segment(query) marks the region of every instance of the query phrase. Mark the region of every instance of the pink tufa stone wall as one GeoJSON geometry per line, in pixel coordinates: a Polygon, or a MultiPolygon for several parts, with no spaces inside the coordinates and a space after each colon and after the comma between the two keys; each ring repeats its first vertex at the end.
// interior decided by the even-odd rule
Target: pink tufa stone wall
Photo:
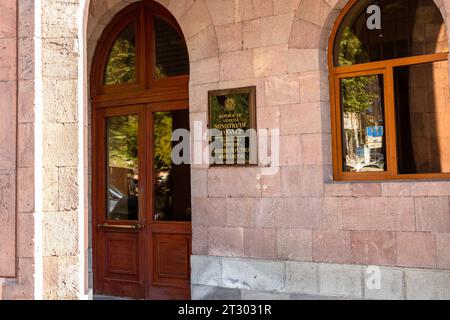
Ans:
{"type": "MultiPolygon", "coordinates": [[[[191,63],[190,102],[192,120],[206,120],[208,90],[256,85],[258,128],[281,128],[281,170],[277,175],[260,177],[260,168],[210,168],[199,164],[192,167],[193,253],[199,255],[363,264],[450,269],[450,181],[433,182],[419,181],[371,183],[333,183],[331,175],[331,149],[330,110],[326,57],[327,43],[333,23],[347,0],[160,0],[174,15],[179,22],[187,40],[191,63]]],[[[86,18],[87,60],[85,69],[88,76],[94,50],[103,29],[116,13],[134,0],[94,0],[84,13],[79,1],[42,1],[42,60],[43,176],[43,224],[43,297],[49,299],[78,298],[80,291],[80,249],[79,228],[88,229],[79,219],[79,207],[80,187],[77,176],[80,147],[77,140],[81,123],[86,131],[89,124],[88,104],[82,114],[78,114],[79,102],[77,93],[80,84],[78,18],[81,13],[86,18]]],[[[17,210],[0,208],[0,213],[8,218],[8,223],[0,223],[1,235],[11,234],[11,219],[17,218],[17,239],[4,242],[16,261],[15,279],[0,280],[2,298],[32,298],[34,282],[34,217],[34,146],[34,18],[34,0],[19,0],[19,41],[0,18],[0,68],[9,81],[0,81],[0,87],[17,80],[9,68],[15,51],[2,43],[17,41],[19,50],[18,113],[3,106],[15,104],[15,85],[2,90],[0,109],[12,117],[5,128],[0,117],[0,184],[9,185],[2,190],[12,190],[16,175],[18,183],[17,210]],[[3,131],[9,124],[12,133],[18,126],[17,165],[11,157],[16,145],[10,137],[5,141],[3,131]]],[[[445,17],[450,10],[450,0],[435,0],[445,17]]],[[[10,263],[2,264],[9,255],[0,259],[0,269],[14,276],[10,263]]],[[[14,9],[14,0],[2,0],[0,6],[9,6],[14,9]]],[[[84,174],[87,182],[89,153],[86,154],[84,174]]],[[[1,199],[11,197],[0,192],[1,199]]]]}
{"type": "MultiPolygon", "coordinates": [[[[280,160],[281,170],[277,175],[259,178],[260,168],[209,168],[204,165],[192,166],[193,205],[193,253],[199,255],[341,263],[346,264],[368,264],[449,269],[450,251],[445,249],[450,237],[450,182],[428,182],[332,183],[331,168],[331,135],[327,56],[328,39],[335,20],[347,1],[341,0],[237,0],[165,0],[160,2],[168,8],[179,21],[187,40],[191,62],[190,100],[192,120],[206,120],[207,90],[253,85],[257,85],[257,106],[258,128],[281,128],[280,160]]],[[[89,13],[88,36],[88,62],[92,61],[92,55],[101,32],[116,12],[132,1],[122,2],[103,0],[92,4],[89,13]]],[[[450,1],[435,1],[445,17],[450,1]]]]}
{"type": "Polygon", "coordinates": [[[15,143],[17,120],[16,121],[17,108],[17,35],[16,12],[16,0],[1,1],[0,8],[0,115],[0,224],[0,277],[15,277],[16,273],[16,236],[15,232],[16,224],[16,210],[15,206],[16,188],[16,152],[15,143]]]}
{"type": "Polygon", "coordinates": [[[28,0],[5,0],[0,2],[0,111],[1,115],[0,120],[0,288],[0,299],[32,299],[34,286],[34,108],[34,91],[33,24],[34,18],[33,11],[34,1],[28,0]],[[16,17],[25,22],[17,24],[16,17]]]}

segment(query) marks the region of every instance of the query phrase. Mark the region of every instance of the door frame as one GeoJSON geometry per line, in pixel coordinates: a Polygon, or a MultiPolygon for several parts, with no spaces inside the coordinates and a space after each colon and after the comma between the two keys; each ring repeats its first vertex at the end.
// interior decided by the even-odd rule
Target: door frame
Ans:
{"type": "MultiPolygon", "coordinates": [[[[90,85],[92,160],[92,223],[93,285],[94,295],[98,290],[99,263],[97,226],[100,222],[99,214],[106,205],[101,203],[106,196],[101,194],[105,189],[106,182],[101,173],[104,165],[101,153],[106,151],[101,149],[104,144],[101,128],[104,114],[120,114],[124,110],[132,110],[132,108],[141,108],[143,126],[139,125],[140,136],[144,137],[144,126],[151,127],[152,112],[185,109],[189,110],[189,75],[170,77],[166,79],[156,81],[150,76],[154,61],[154,55],[153,32],[144,33],[151,26],[149,16],[156,16],[165,20],[175,27],[185,44],[184,36],[176,20],[170,12],[160,4],[153,1],[140,1],[127,6],[114,17],[108,25],[100,38],[93,58],[90,81],[90,85]],[[137,29],[136,41],[143,43],[137,44],[136,61],[137,83],[133,85],[116,85],[106,88],[103,84],[103,77],[109,51],[116,36],[125,25],[124,21],[133,21],[137,21],[137,29]]],[[[153,252],[153,241],[152,232],[168,231],[167,222],[154,222],[152,216],[148,217],[153,210],[152,205],[147,201],[152,198],[153,186],[150,182],[142,191],[140,178],[140,202],[139,215],[143,214],[145,227],[142,232],[146,234],[142,257],[149,256],[142,264],[144,275],[145,299],[158,299],[165,297],[164,293],[153,292],[152,283],[155,276],[155,271],[152,265],[149,252],[153,252]]],[[[149,160],[153,161],[152,156],[153,137],[139,138],[139,147],[142,151],[139,157],[140,166],[146,176],[145,180],[150,181],[153,168],[149,160]]],[[[192,235],[192,222],[171,222],[172,228],[186,234],[192,235]]],[[[188,299],[190,295],[190,286],[180,289],[188,299]]],[[[189,249],[191,254],[192,239],[189,244],[189,249]]]]}
{"type": "MultiPolygon", "coordinates": [[[[106,186],[106,149],[106,130],[105,121],[108,117],[126,115],[137,115],[139,120],[138,130],[139,168],[140,179],[139,184],[139,217],[137,221],[114,221],[114,224],[125,225],[140,223],[144,228],[133,232],[140,232],[139,269],[142,273],[139,282],[144,291],[142,295],[147,299],[160,299],[171,297],[177,299],[181,297],[190,298],[190,285],[186,285],[184,280],[176,281],[169,283],[158,281],[158,273],[155,269],[156,250],[155,235],[160,234],[171,234],[192,236],[192,222],[177,222],[157,221],[153,220],[153,195],[154,191],[153,180],[153,113],[158,112],[184,110],[188,110],[189,104],[187,100],[178,100],[173,102],[163,102],[112,108],[94,109],[93,114],[93,131],[94,135],[93,152],[93,175],[92,184],[93,192],[92,196],[93,210],[92,218],[94,291],[104,289],[100,281],[103,276],[105,253],[102,240],[104,235],[100,236],[98,232],[102,232],[98,226],[104,223],[113,222],[106,219],[106,198],[105,194],[106,186]]],[[[187,245],[189,258],[192,251],[192,240],[187,245]]],[[[190,276],[190,266],[188,262],[187,267],[190,276]]]]}

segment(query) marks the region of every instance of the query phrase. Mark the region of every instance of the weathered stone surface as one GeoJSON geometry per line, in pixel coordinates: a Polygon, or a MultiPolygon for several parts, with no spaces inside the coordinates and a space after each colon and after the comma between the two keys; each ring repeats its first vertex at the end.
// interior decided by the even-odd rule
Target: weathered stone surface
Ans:
{"type": "Polygon", "coordinates": [[[314,263],[296,262],[286,262],[286,291],[292,293],[299,293],[303,294],[314,295],[318,294],[319,290],[318,285],[318,264],[314,263]]]}
{"type": "Polygon", "coordinates": [[[289,296],[288,294],[276,293],[266,292],[262,292],[246,290],[241,290],[241,299],[244,300],[250,300],[255,301],[262,300],[266,301],[279,300],[289,300],[289,296]]]}
{"type": "Polygon", "coordinates": [[[345,198],[343,201],[343,228],[351,230],[374,230],[397,231],[415,231],[414,199],[406,197],[387,198],[373,197],[367,197],[365,198],[345,198]]]}
{"type": "Polygon", "coordinates": [[[14,277],[16,274],[16,235],[15,230],[16,226],[15,203],[15,191],[14,172],[2,172],[0,169],[0,277],[14,277]]]}
{"type": "Polygon", "coordinates": [[[244,253],[246,257],[252,258],[273,259],[277,259],[277,231],[274,229],[262,229],[252,228],[250,229],[245,229],[244,234],[244,253]]]}
{"type": "Polygon", "coordinates": [[[319,290],[320,294],[327,296],[341,296],[346,297],[361,298],[363,297],[362,278],[362,269],[360,266],[319,264],[319,273],[320,285],[319,290]]]}
{"type": "Polygon", "coordinates": [[[450,234],[448,233],[446,234],[437,234],[436,237],[436,244],[437,264],[437,268],[440,269],[450,269],[450,234]]]}
{"type": "Polygon", "coordinates": [[[373,274],[367,271],[367,269],[364,270],[365,277],[364,296],[367,299],[390,300],[400,300],[405,299],[405,296],[403,282],[403,271],[398,269],[388,268],[380,268],[380,287],[379,289],[372,286],[369,287],[369,283],[373,285],[370,278],[373,274]]]}
{"type": "Polygon", "coordinates": [[[213,227],[209,228],[208,239],[208,244],[209,254],[214,256],[237,257],[244,257],[244,232],[243,228],[223,228],[213,227]]]}
{"type": "Polygon", "coordinates": [[[312,230],[290,229],[278,229],[278,257],[283,260],[313,261],[312,260],[313,253],[312,248],[312,230]]]}
{"type": "Polygon", "coordinates": [[[450,202],[448,197],[432,197],[428,198],[420,197],[415,197],[416,222],[416,226],[418,231],[440,232],[446,233],[450,233],[450,202]]]}
{"type": "Polygon", "coordinates": [[[282,262],[234,260],[230,259],[224,259],[222,262],[223,273],[222,278],[224,286],[232,288],[249,289],[267,291],[277,291],[283,289],[284,285],[284,266],[282,262]]]}
{"type": "Polygon", "coordinates": [[[315,230],[313,233],[313,261],[318,262],[339,263],[346,264],[351,263],[351,243],[350,232],[344,231],[315,230]]]}
{"type": "Polygon", "coordinates": [[[357,264],[368,265],[396,265],[397,259],[395,232],[369,231],[355,231],[351,233],[351,240],[352,262],[357,264]]]}
{"type": "Polygon", "coordinates": [[[435,236],[429,233],[409,232],[400,232],[396,234],[397,242],[397,262],[399,266],[430,268],[436,268],[436,245],[435,236]]]}
{"type": "Polygon", "coordinates": [[[222,270],[221,263],[220,259],[214,257],[198,256],[191,256],[191,283],[194,284],[213,286],[222,286],[222,270]]]}
{"type": "Polygon", "coordinates": [[[191,296],[192,300],[220,300],[224,301],[229,300],[241,300],[241,292],[239,289],[235,289],[216,287],[197,285],[191,285],[191,296]]]}
{"type": "Polygon", "coordinates": [[[423,270],[407,270],[405,272],[405,278],[407,291],[406,294],[406,298],[410,300],[450,300],[450,273],[448,272],[431,271],[423,270]]]}

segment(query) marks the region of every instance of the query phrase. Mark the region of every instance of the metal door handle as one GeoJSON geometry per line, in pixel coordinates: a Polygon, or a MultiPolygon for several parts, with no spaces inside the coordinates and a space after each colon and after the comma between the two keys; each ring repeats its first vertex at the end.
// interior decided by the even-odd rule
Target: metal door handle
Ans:
{"type": "Polygon", "coordinates": [[[116,224],[116,225],[105,223],[103,224],[98,224],[97,227],[100,228],[119,229],[127,229],[138,230],[143,228],[144,226],[140,224],[128,225],[120,225],[116,224]]]}

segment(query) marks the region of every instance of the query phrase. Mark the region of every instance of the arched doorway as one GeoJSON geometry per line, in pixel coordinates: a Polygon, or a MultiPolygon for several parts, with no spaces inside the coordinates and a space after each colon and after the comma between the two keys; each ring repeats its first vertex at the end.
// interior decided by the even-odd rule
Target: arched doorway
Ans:
{"type": "Polygon", "coordinates": [[[93,240],[94,294],[153,299],[189,299],[190,293],[191,215],[190,164],[175,165],[172,160],[172,132],[177,129],[189,129],[189,107],[188,103],[189,61],[185,40],[177,22],[165,8],[153,1],[141,1],[127,7],[118,14],[106,28],[99,42],[93,61],[91,77],[91,98],[93,114],[93,240]]]}

